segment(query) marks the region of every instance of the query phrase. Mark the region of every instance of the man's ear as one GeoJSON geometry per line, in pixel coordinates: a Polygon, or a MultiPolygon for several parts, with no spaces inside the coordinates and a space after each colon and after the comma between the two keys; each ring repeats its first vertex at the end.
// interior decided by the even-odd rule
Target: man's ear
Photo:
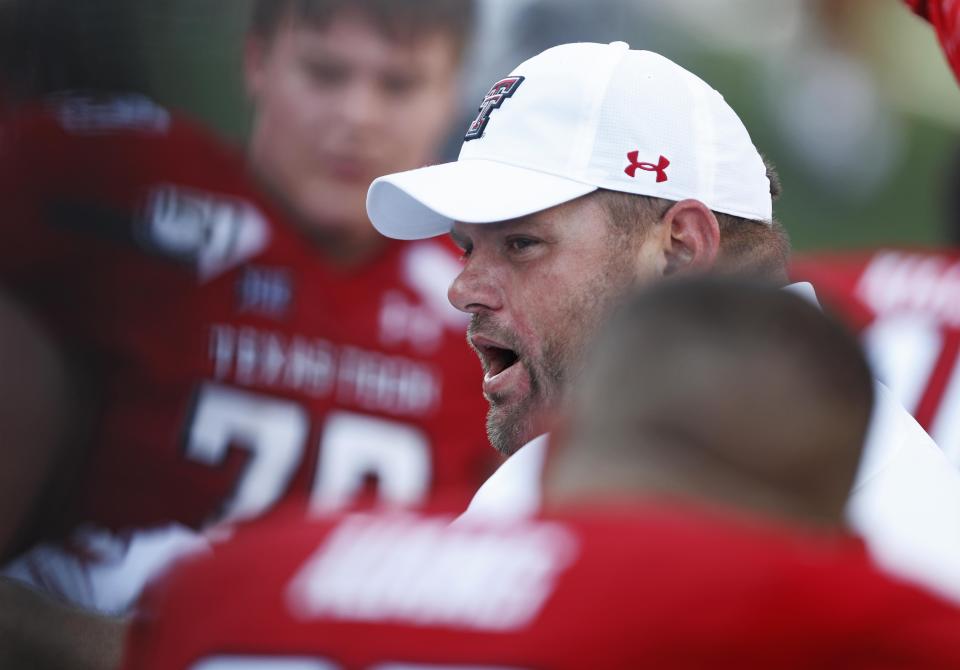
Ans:
{"type": "Polygon", "coordinates": [[[265,38],[251,33],[245,38],[243,54],[243,71],[246,93],[251,100],[255,100],[260,97],[266,78],[266,63],[269,44],[265,38]]]}
{"type": "Polygon", "coordinates": [[[666,263],[664,269],[665,276],[677,273],[692,272],[706,272],[714,267],[719,253],[720,241],[719,224],[715,215],[707,206],[698,200],[687,199],[678,202],[666,212],[662,220],[669,235],[669,243],[665,248],[666,263]]]}

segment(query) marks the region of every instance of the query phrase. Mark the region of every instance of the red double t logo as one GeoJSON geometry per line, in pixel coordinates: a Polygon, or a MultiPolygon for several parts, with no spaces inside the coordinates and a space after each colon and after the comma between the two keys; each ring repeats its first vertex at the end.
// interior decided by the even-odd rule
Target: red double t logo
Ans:
{"type": "Polygon", "coordinates": [[[648,162],[639,162],[639,151],[631,151],[626,155],[631,164],[625,169],[625,173],[632,178],[635,178],[637,169],[651,172],[655,172],[657,176],[656,181],[658,183],[669,180],[665,171],[670,164],[670,161],[662,155],[659,158],[659,162],[655,164],[648,162]]]}
{"type": "Polygon", "coordinates": [[[495,109],[499,109],[505,100],[513,96],[517,89],[524,80],[524,76],[514,76],[502,80],[494,84],[482,101],[478,115],[470,125],[463,141],[470,141],[481,137],[490,119],[491,114],[495,109]]]}

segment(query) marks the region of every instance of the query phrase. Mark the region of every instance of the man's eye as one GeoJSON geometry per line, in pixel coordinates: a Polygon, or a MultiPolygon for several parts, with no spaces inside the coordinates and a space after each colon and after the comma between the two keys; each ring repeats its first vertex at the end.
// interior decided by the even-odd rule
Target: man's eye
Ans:
{"type": "Polygon", "coordinates": [[[463,261],[467,260],[470,256],[472,251],[473,245],[465,240],[457,238],[452,238],[455,245],[460,252],[460,260],[463,261]]]}
{"type": "Polygon", "coordinates": [[[507,246],[512,251],[524,251],[536,245],[537,241],[529,238],[521,237],[514,238],[507,239],[507,246]]]}
{"type": "Polygon", "coordinates": [[[420,82],[416,76],[401,74],[393,74],[382,77],[381,82],[384,91],[390,95],[397,96],[408,94],[418,86],[420,82]]]}
{"type": "Polygon", "coordinates": [[[331,63],[309,62],[305,64],[305,68],[312,81],[316,84],[324,86],[333,86],[344,83],[349,75],[347,68],[331,63]]]}

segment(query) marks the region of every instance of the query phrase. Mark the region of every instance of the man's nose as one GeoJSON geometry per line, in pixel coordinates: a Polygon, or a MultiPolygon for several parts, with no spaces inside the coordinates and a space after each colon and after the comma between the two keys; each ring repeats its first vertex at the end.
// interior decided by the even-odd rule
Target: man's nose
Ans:
{"type": "Polygon", "coordinates": [[[384,106],[376,88],[372,83],[358,78],[341,95],[339,109],[341,117],[353,126],[359,128],[365,128],[376,125],[381,121],[384,106]]]}
{"type": "Polygon", "coordinates": [[[452,283],[448,291],[448,298],[451,304],[459,310],[466,313],[473,314],[489,311],[495,311],[502,308],[502,296],[499,286],[490,270],[483,267],[478,259],[472,258],[467,260],[465,267],[452,283]]]}

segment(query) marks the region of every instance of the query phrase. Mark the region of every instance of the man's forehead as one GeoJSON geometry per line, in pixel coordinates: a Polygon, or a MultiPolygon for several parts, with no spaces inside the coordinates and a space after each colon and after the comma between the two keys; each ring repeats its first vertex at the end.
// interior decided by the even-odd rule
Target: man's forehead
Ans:
{"type": "Polygon", "coordinates": [[[292,7],[285,15],[276,32],[286,31],[304,36],[319,44],[347,39],[355,39],[358,33],[390,50],[394,57],[403,57],[414,60],[423,52],[438,49],[445,51],[455,51],[455,38],[442,28],[428,26],[420,28],[403,24],[389,25],[358,8],[344,7],[319,16],[301,15],[292,7]]]}
{"type": "Polygon", "coordinates": [[[295,37],[296,51],[300,58],[368,72],[380,76],[410,77],[419,80],[427,79],[454,83],[457,71],[452,42],[441,34],[431,35],[415,43],[399,42],[388,40],[379,33],[359,27],[364,32],[358,33],[348,26],[347,30],[336,32],[308,27],[295,29],[296,33],[290,33],[295,37]],[[363,48],[357,49],[361,43],[363,48]]]}

